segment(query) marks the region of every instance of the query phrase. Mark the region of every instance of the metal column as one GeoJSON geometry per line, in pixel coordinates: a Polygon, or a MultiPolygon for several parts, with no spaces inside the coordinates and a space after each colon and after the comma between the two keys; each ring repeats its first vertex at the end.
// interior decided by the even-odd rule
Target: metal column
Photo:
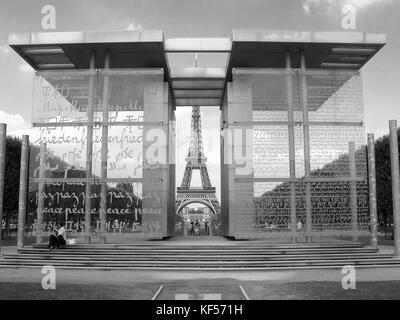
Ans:
{"type": "MultiPolygon", "coordinates": [[[[292,77],[291,70],[291,54],[288,50],[286,53],[286,92],[288,107],[288,123],[289,156],[290,176],[291,180],[296,178],[295,169],[295,147],[294,122],[293,97],[292,77]]],[[[290,182],[290,210],[291,224],[292,242],[295,243],[296,241],[296,199],[295,182],[290,182]]]]}
{"type": "Polygon", "coordinates": [[[5,168],[6,152],[6,139],[7,125],[1,122],[0,127],[0,254],[1,256],[1,252],[2,230],[3,207],[4,202],[4,200],[3,202],[4,192],[5,168]]]}
{"type": "Polygon", "coordinates": [[[90,57],[90,64],[89,87],[88,97],[87,116],[87,120],[88,124],[87,129],[87,135],[86,158],[86,178],[89,180],[86,182],[85,195],[85,233],[87,234],[85,237],[85,243],[90,243],[91,209],[92,211],[91,201],[91,197],[92,191],[90,179],[92,178],[92,174],[93,138],[93,107],[94,101],[95,79],[95,59],[96,55],[95,52],[91,52],[90,57]]]}
{"type": "Polygon", "coordinates": [[[350,183],[350,195],[351,215],[352,235],[353,241],[358,241],[357,233],[358,229],[357,212],[357,182],[355,181],[356,177],[356,160],[355,141],[350,141],[349,144],[349,160],[350,178],[353,179],[350,183]]]}
{"type": "MultiPolygon", "coordinates": [[[[305,56],[304,52],[301,52],[301,97],[303,120],[303,128],[304,150],[305,179],[310,178],[310,144],[309,129],[308,106],[307,79],[306,73],[306,63],[305,56]]],[[[305,181],[305,190],[306,212],[306,228],[307,242],[311,242],[312,238],[311,236],[312,230],[312,216],[311,193],[311,182],[305,181]]]]}
{"type": "Polygon", "coordinates": [[[37,218],[37,232],[39,233],[36,238],[36,243],[42,243],[42,235],[39,234],[43,232],[44,214],[44,203],[45,183],[42,181],[45,177],[46,164],[47,152],[47,147],[46,143],[42,142],[40,144],[40,153],[39,157],[40,161],[39,168],[39,172],[38,195],[37,218]]]}
{"type": "Polygon", "coordinates": [[[28,178],[29,156],[29,136],[24,134],[22,138],[21,155],[20,173],[19,190],[19,194],[18,217],[18,223],[17,244],[18,248],[22,248],[24,246],[25,230],[26,219],[27,209],[27,200],[28,178]]]}
{"type": "MultiPolygon", "coordinates": [[[[107,216],[106,212],[107,208],[107,182],[104,180],[107,179],[108,151],[108,124],[102,124],[102,136],[101,159],[101,190],[100,213],[100,231],[102,235],[100,237],[100,243],[106,243],[106,228],[107,216]]],[[[103,81],[104,81],[103,88],[103,95],[102,104],[103,116],[102,123],[108,123],[108,109],[109,87],[109,75],[105,74],[103,81]]],[[[107,51],[105,54],[104,70],[107,72],[110,67],[110,53],[107,51]]]]}
{"type": "Polygon", "coordinates": [[[398,258],[400,255],[400,188],[399,165],[398,140],[397,127],[397,120],[389,120],[390,136],[390,144],[391,166],[392,192],[393,212],[393,221],[394,243],[395,254],[398,258]]]}
{"type": "Polygon", "coordinates": [[[368,144],[368,172],[369,180],[368,178],[369,184],[369,199],[370,221],[371,243],[371,247],[378,247],[377,220],[377,209],[376,186],[376,176],[375,159],[375,155],[374,134],[367,134],[368,144]]]}

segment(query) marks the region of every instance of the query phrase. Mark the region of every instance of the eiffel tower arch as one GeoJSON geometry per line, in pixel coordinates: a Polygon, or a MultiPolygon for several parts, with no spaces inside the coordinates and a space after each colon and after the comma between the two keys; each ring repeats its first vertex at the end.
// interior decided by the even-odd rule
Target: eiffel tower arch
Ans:
{"type": "Polygon", "coordinates": [[[192,109],[190,144],[188,154],[186,158],[186,166],[181,186],[177,188],[176,209],[176,213],[180,215],[181,210],[186,206],[192,203],[199,203],[205,205],[212,211],[214,218],[220,215],[220,204],[216,196],[215,188],[211,184],[206,164],[207,159],[204,153],[202,141],[201,123],[200,106],[193,106],[192,109]],[[202,187],[196,188],[190,188],[193,170],[199,170],[200,172],[202,187]]]}

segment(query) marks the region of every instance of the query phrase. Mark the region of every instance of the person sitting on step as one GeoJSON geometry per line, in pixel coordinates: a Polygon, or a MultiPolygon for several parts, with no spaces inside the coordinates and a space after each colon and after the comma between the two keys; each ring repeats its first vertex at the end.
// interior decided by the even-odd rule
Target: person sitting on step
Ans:
{"type": "Polygon", "coordinates": [[[66,231],[64,225],[64,223],[60,223],[60,228],[58,230],[58,248],[64,248],[66,245],[66,231]]]}
{"type": "Polygon", "coordinates": [[[51,250],[54,249],[58,247],[58,234],[57,229],[53,227],[52,230],[51,234],[50,234],[48,247],[50,251],[51,250]]]}

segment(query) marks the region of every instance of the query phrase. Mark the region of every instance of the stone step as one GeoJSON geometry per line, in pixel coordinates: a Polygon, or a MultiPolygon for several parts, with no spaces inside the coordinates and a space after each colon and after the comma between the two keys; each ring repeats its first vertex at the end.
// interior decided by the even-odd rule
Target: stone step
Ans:
{"type": "Polygon", "coordinates": [[[240,261],[257,260],[261,261],[280,260],[300,260],[323,259],[348,259],[361,258],[365,259],[386,258],[391,258],[393,255],[385,254],[366,254],[362,253],[350,254],[343,253],[339,254],[298,255],[266,255],[262,254],[250,255],[217,255],[213,256],[207,255],[153,255],[147,254],[125,255],[72,255],[60,253],[46,252],[48,253],[24,254],[10,254],[2,256],[5,259],[17,259],[21,260],[25,259],[36,260],[44,259],[51,260],[70,260],[83,261],[88,260],[93,261],[97,261],[101,260],[106,261],[134,261],[147,260],[180,261],[184,261],[219,260],[217,261],[227,260],[240,261]]]}
{"type": "MultiPolygon", "coordinates": [[[[183,250],[202,249],[216,248],[225,249],[264,249],[262,248],[271,249],[294,249],[332,248],[361,248],[366,246],[362,243],[354,242],[330,243],[313,243],[309,244],[303,243],[287,244],[271,243],[273,244],[263,243],[234,242],[234,244],[204,244],[200,242],[197,244],[185,244],[174,242],[144,242],[146,243],[123,244],[78,244],[67,246],[67,248],[80,249],[87,250],[85,249],[96,250],[113,250],[117,249],[121,250],[153,248],[170,249],[174,249],[178,248],[183,250]]],[[[39,244],[32,244],[32,248],[48,248],[48,243],[41,243],[39,244]]]]}
{"type": "Polygon", "coordinates": [[[47,260],[33,260],[25,259],[23,260],[5,259],[0,260],[0,265],[4,267],[6,266],[23,267],[25,266],[38,267],[50,264],[55,267],[95,268],[141,268],[150,269],[165,268],[173,270],[177,270],[185,268],[199,269],[208,268],[234,268],[243,270],[249,268],[273,268],[308,267],[312,266],[327,267],[342,267],[346,265],[361,266],[400,266],[400,260],[391,258],[363,259],[356,259],[321,260],[281,261],[193,261],[181,261],[178,263],[175,261],[156,261],[152,260],[146,261],[135,261],[134,263],[130,261],[51,261],[51,263],[47,260]]]}
{"type": "MultiPolygon", "coordinates": [[[[261,254],[268,255],[284,255],[305,254],[309,255],[328,254],[338,254],[345,253],[349,254],[366,253],[375,253],[379,250],[377,248],[320,248],[304,249],[300,248],[284,249],[248,249],[244,250],[240,249],[223,249],[219,248],[197,249],[188,250],[174,249],[156,249],[152,248],[123,250],[106,250],[76,249],[69,248],[52,250],[53,255],[54,254],[85,255],[93,255],[97,254],[114,256],[119,255],[135,255],[139,254],[150,255],[169,255],[173,254],[182,256],[189,255],[230,255],[234,254],[249,255],[261,254]]],[[[33,249],[25,248],[17,251],[22,254],[35,254],[48,253],[50,249],[33,249]]]]}
{"type": "Polygon", "coordinates": [[[38,244],[20,249],[18,253],[5,255],[0,261],[0,267],[40,267],[46,265],[52,265],[58,268],[76,268],[113,270],[114,269],[173,270],[255,270],[276,269],[343,267],[345,265],[354,265],[367,267],[390,266],[400,266],[400,260],[394,259],[391,255],[378,253],[378,249],[365,246],[359,243],[340,243],[290,244],[238,243],[226,245],[204,244],[199,245],[166,243],[145,242],[147,243],[124,244],[90,245],[84,244],[67,246],[63,249],[48,250],[47,244],[38,244]]]}

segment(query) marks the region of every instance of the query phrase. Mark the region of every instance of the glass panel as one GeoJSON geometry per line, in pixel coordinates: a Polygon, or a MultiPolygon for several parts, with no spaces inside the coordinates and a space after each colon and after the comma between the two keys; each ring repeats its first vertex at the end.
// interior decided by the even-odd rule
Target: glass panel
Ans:
{"type": "Polygon", "coordinates": [[[256,204],[256,208],[257,222],[260,230],[264,232],[290,232],[290,204],[289,200],[290,196],[290,183],[278,183],[255,183],[254,185],[255,191],[254,200],[256,204]]]}
{"type": "MultiPolygon", "coordinates": [[[[305,178],[304,146],[305,142],[301,97],[299,91],[305,79],[307,86],[309,117],[309,133],[311,178],[317,178],[322,181],[310,181],[313,231],[337,234],[352,232],[351,218],[356,210],[359,233],[367,233],[369,224],[368,207],[367,164],[365,144],[365,131],[363,125],[363,107],[361,82],[359,73],[327,70],[307,70],[303,78],[303,72],[268,69],[250,71],[237,69],[233,75],[233,83],[228,105],[228,115],[240,124],[240,108],[248,105],[251,99],[253,108],[253,124],[242,125],[253,128],[254,175],[248,174],[244,180],[235,180],[235,197],[234,202],[238,233],[259,232],[268,231],[267,235],[273,236],[273,231],[290,236],[290,195],[294,186],[296,207],[296,231],[305,232],[306,214],[306,183],[300,179],[305,178]],[[284,122],[289,120],[287,109],[291,100],[293,104],[294,136],[296,182],[278,182],[281,178],[290,178],[289,153],[289,124],[272,122],[284,122]],[[355,143],[355,174],[351,173],[350,142],[355,143]],[[265,178],[269,182],[252,182],[252,177],[261,179],[265,178]],[[257,121],[272,121],[269,125],[256,125],[257,121]]],[[[243,144],[235,142],[232,149],[243,150],[243,144]]]]}
{"type": "Polygon", "coordinates": [[[99,77],[97,85],[99,95],[101,99],[95,110],[95,119],[100,122],[103,117],[104,99],[107,99],[108,105],[108,122],[137,122],[144,121],[144,105],[155,104],[160,105],[160,113],[164,112],[161,107],[163,103],[163,89],[162,91],[163,75],[159,70],[155,71],[131,70],[119,70],[113,69],[111,70],[103,70],[99,71],[99,77]]]}
{"type": "Polygon", "coordinates": [[[336,183],[313,183],[311,187],[312,193],[311,199],[312,207],[312,225],[313,231],[341,230],[346,231],[351,230],[351,219],[352,217],[350,203],[350,183],[346,182],[340,182],[336,183]]]}
{"type": "Polygon", "coordinates": [[[100,214],[102,187],[106,197],[106,229],[108,241],[117,241],[132,236],[162,237],[166,226],[168,206],[172,207],[168,200],[168,181],[164,181],[168,148],[169,142],[165,127],[161,124],[159,119],[164,119],[168,122],[168,104],[164,102],[162,70],[112,70],[89,73],[88,71],[57,71],[38,73],[35,78],[33,109],[33,123],[44,122],[62,122],[63,125],[55,124],[40,127],[33,132],[33,143],[30,154],[29,211],[27,222],[29,233],[38,230],[38,213],[43,212],[44,236],[48,235],[48,231],[54,224],[65,223],[69,238],[74,238],[81,243],[86,235],[84,227],[85,211],[90,208],[91,216],[90,236],[95,243],[100,231],[100,214]],[[101,166],[102,134],[104,128],[108,129],[107,158],[107,181],[101,181],[101,166]],[[149,122],[154,122],[146,131],[151,137],[164,138],[160,145],[152,146],[151,141],[144,148],[143,137],[144,127],[134,123],[144,121],[145,115],[149,122]],[[89,81],[93,87],[93,115],[94,121],[92,142],[88,137],[92,127],[86,113],[89,100],[89,81]],[[152,149],[156,155],[163,155],[164,162],[148,166],[143,159],[143,150],[152,149]],[[107,100],[109,126],[101,125],[103,114],[103,97],[107,100]],[[92,170],[88,172],[86,155],[89,141],[92,148],[92,170]],[[72,121],[77,122],[70,126],[63,123],[72,121]],[[89,198],[92,206],[86,207],[89,198]],[[157,130],[156,134],[151,134],[152,130],[157,130]],[[160,131],[165,136],[159,137],[160,131]]]}
{"type": "MultiPolygon", "coordinates": [[[[94,90],[97,73],[83,70],[77,71],[64,71],[55,71],[37,72],[34,78],[32,119],[33,123],[38,122],[56,122],[87,121],[87,109],[89,93],[89,81],[90,77],[94,78],[94,90]]],[[[93,103],[95,106],[98,102],[95,89],[93,93],[93,103]]]]}
{"type": "Polygon", "coordinates": [[[370,232],[370,224],[369,201],[369,191],[368,182],[367,180],[365,181],[357,182],[356,186],[357,192],[357,221],[358,229],[362,231],[369,232],[370,232]]]}
{"type": "Polygon", "coordinates": [[[290,176],[289,163],[288,128],[288,126],[254,126],[253,148],[254,152],[254,177],[272,178],[276,177],[283,178],[287,178],[290,176]]]}
{"type": "Polygon", "coordinates": [[[235,213],[235,217],[234,219],[236,227],[236,231],[239,233],[249,233],[258,232],[257,220],[256,209],[256,205],[254,195],[254,184],[251,182],[247,183],[235,183],[235,203],[234,207],[235,213]]]}
{"type": "Polygon", "coordinates": [[[288,115],[289,105],[291,104],[297,120],[301,116],[298,110],[298,95],[297,76],[295,73],[285,74],[284,70],[279,72],[275,70],[275,72],[259,75],[252,75],[250,79],[252,86],[253,121],[288,121],[289,119],[288,115]]]}
{"type": "Polygon", "coordinates": [[[295,168],[296,178],[300,178],[304,177],[305,170],[304,161],[304,136],[303,127],[297,124],[294,128],[294,132],[295,152],[295,168]]]}
{"type": "MultiPolygon", "coordinates": [[[[143,126],[110,126],[108,129],[108,158],[107,173],[109,178],[142,178],[143,137],[143,126]]],[[[101,166],[102,130],[100,128],[94,130],[93,157],[93,174],[100,176],[101,174],[101,166]]]]}
{"type": "Polygon", "coordinates": [[[310,126],[310,145],[311,153],[310,157],[311,175],[318,177],[350,177],[349,156],[349,142],[354,140],[356,148],[356,164],[357,176],[362,177],[366,177],[367,173],[367,163],[365,146],[364,127],[335,126],[310,126]]]}
{"type": "MultiPolygon", "coordinates": [[[[337,72],[333,74],[318,72],[320,74],[308,75],[307,78],[309,118],[310,121],[347,122],[363,122],[364,118],[363,108],[362,91],[361,79],[358,73],[351,75],[344,73],[337,72]]],[[[311,69],[310,73],[314,73],[311,69]]]]}
{"type": "MultiPolygon", "coordinates": [[[[238,221],[237,228],[238,232],[290,232],[290,188],[291,182],[260,182],[252,183],[237,183],[235,197],[235,205],[238,221]]],[[[312,232],[324,232],[328,231],[338,235],[343,231],[348,232],[352,230],[352,191],[352,183],[355,187],[356,208],[358,232],[369,232],[368,187],[367,181],[351,182],[315,182],[311,183],[312,232]]],[[[296,196],[296,229],[299,233],[305,231],[306,216],[305,193],[305,182],[295,182],[296,196]]]]}
{"type": "Polygon", "coordinates": [[[275,69],[262,69],[251,71],[238,69],[233,71],[233,89],[232,94],[229,98],[229,102],[240,103],[252,103],[253,115],[253,121],[287,121],[291,119],[288,115],[289,106],[292,106],[294,121],[301,121],[302,117],[302,113],[298,103],[299,99],[298,81],[298,77],[295,70],[275,69]]]}
{"type": "MultiPolygon", "coordinates": [[[[326,231],[351,231],[352,227],[352,203],[351,182],[321,182],[319,183],[312,183],[311,188],[312,218],[312,225],[313,231],[321,232],[326,231]]],[[[368,231],[369,226],[368,205],[368,185],[366,181],[356,183],[357,192],[354,194],[357,198],[357,218],[359,231],[368,231]]]]}

